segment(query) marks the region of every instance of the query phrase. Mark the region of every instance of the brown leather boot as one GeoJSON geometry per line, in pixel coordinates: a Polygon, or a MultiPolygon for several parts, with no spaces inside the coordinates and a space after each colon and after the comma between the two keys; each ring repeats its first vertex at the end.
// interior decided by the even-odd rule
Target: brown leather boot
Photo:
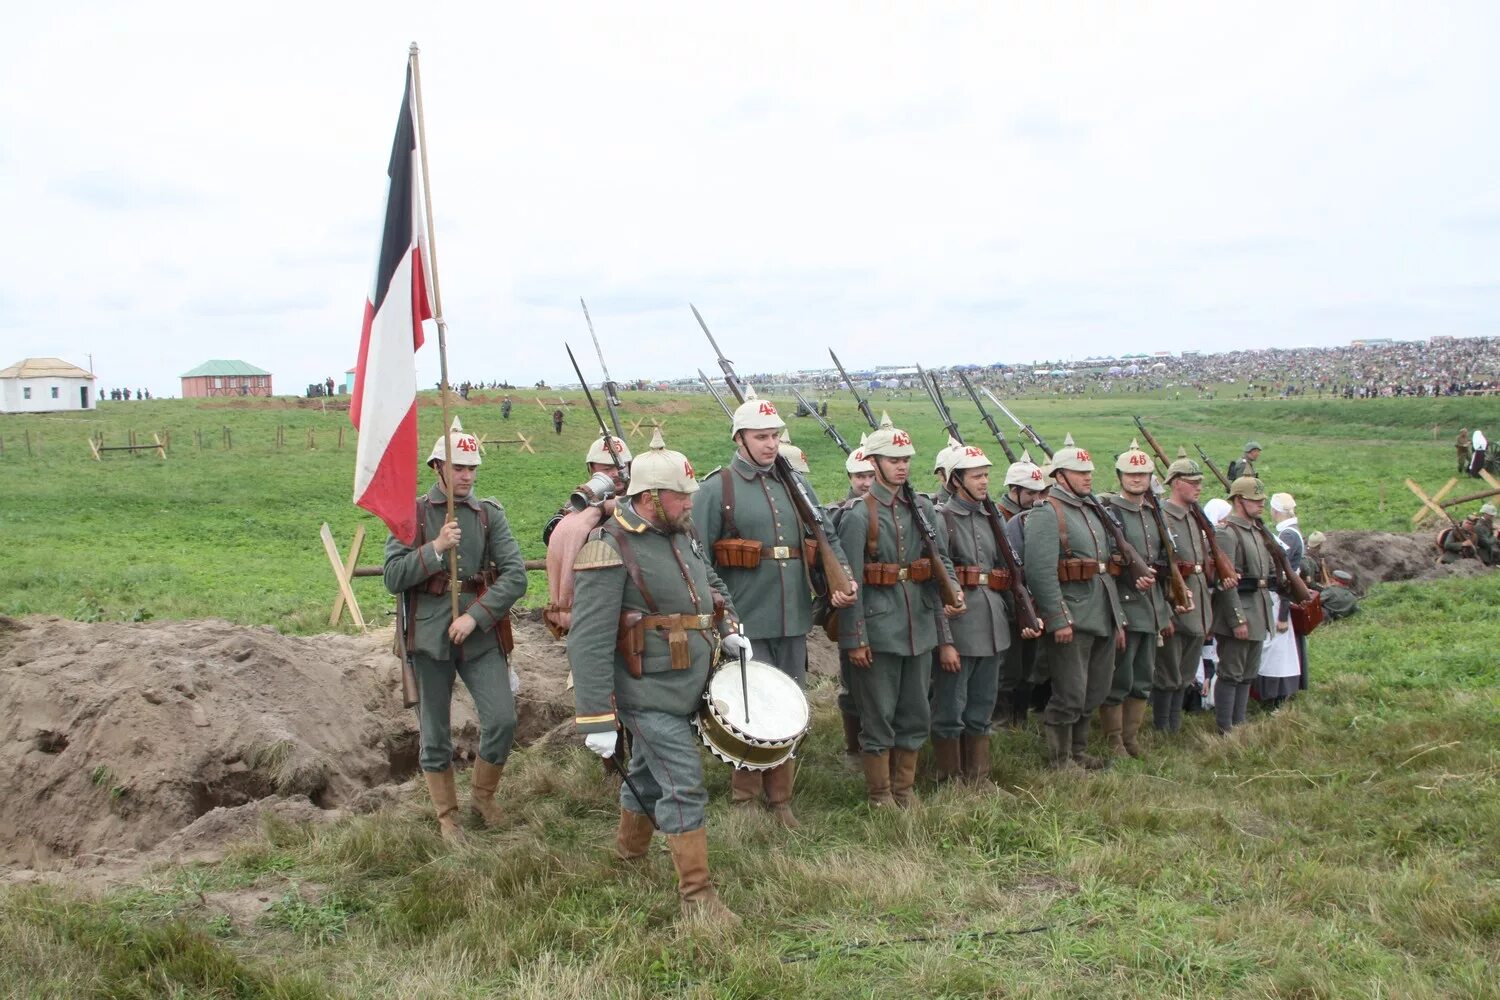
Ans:
{"type": "Polygon", "coordinates": [[[942,784],[961,776],[964,772],[961,755],[961,747],[959,739],[934,737],[932,741],[936,782],[942,784]]]}
{"type": "Polygon", "coordinates": [[[1122,742],[1129,755],[1138,758],[1143,756],[1143,751],[1138,738],[1145,716],[1148,700],[1139,698],[1127,698],[1123,704],[1122,742]]]}
{"type": "Polygon", "coordinates": [[[999,789],[990,778],[991,763],[990,748],[990,738],[989,734],[977,735],[965,733],[961,738],[963,773],[966,783],[993,791],[999,789]]]}
{"type": "Polygon", "coordinates": [[[861,722],[858,715],[843,714],[843,721],[845,741],[845,752],[851,754],[859,754],[862,749],[860,739],[861,722]]]}
{"type": "Polygon", "coordinates": [[[424,772],[427,787],[433,803],[442,838],[449,846],[458,846],[466,842],[466,837],[458,821],[458,803],[454,772],[451,766],[441,772],[424,772]]]}
{"type": "Polygon", "coordinates": [[[647,854],[654,830],[651,820],[646,816],[621,807],[616,842],[616,856],[623,860],[632,861],[642,858],[647,854]]]}
{"type": "Polygon", "coordinates": [[[731,780],[731,803],[740,806],[755,804],[760,801],[763,790],[763,772],[737,768],[732,771],[731,780]]]}
{"type": "Polygon", "coordinates": [[[889,753],[891,772],[891,795],[897,805],[904,809],[920,804],[914,792],[914,788],[918,759],[918,751],[894,748],[889,753]]]}
{"type": "Polygon", "coordinates": [[[793,791],[796,765],[794,761],[790,760],[764,773],[764,782],[767,806],[778,822],[788,829],[797,829],[801,826],[793,813],[790,804],[793,791]]]}
{"type": "Polygon", "coordinates": [[[1108,767],[1108,760],[1087,753],[1088,734],[1090,723],[1090,719],[1086,715],[1072,725],[1071,751],[1073,759],[1078,765],[1086,770],[1099,770],[1108,767]]]}
{"type": "Polygon", "coordinates": [[[486,827],[494,827],[499,825],[503,818],[503,812],[494,799],[503,770],[503,766],[492,764],[479,757],[475,763],[471,779],[471,810],[480,817],[486,827]]]}
{"type": "Polygon", "coordinates": [[[876,753],[864,752],[861,757],[867,790],[868,803],[873,807],[886,807],[895,804],[892,796],[890,754],[886,752],[876,753]]]}
{"type": "Polygon", "coordinates": [[[706,829],[702,827],[685,833],[666,835],[679,880],[679,892],[684,917],[712,924],[737,926],[742,922],[720,899],[709,879],[706,829]]]}
{"type": "Polygon", "coordinates": [[[1098,712],[1102,733],[1105,739],[1108,755],[1121,757],[1128,755],[1122,738],[1123,718],[1123,705],[1100,705],[1098,712]]]}
{"type": "Polygon", "coordinates": [[[1048,765],[1050,769],[1059,771],[1078,770],[1078,764],[1073,760],[1071,747],[1072,735],[1072,727],[1068,725],[1045,724],[1044,728],[1048,749],[1048,765]]]}

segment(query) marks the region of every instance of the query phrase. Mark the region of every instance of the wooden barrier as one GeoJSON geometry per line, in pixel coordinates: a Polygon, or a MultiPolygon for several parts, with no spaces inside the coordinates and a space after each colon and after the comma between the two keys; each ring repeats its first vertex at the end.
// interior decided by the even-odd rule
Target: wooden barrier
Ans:
{"type": "Polygon", "coordinates": [[[632,422],[628,434],[629,438],[634,438],[645,433],[643,427],[649,429],[659,429],[664,431],[666,421],[653,418],[649,419],[643,417],[632,422]]]}
{"type": "Polygon", "coordinates": [[[97,461],[102,461],[102,453],[122,451],[130,453],[132,457],[143,451],[155,451],[160,459],[164,461],[166,457],[166,449],[168,442],[163,440],[161,434],[153,433],[154,444],[137,443],[135,431],[129,431],[129,444],[112,446],[103,444],[104,438],[102,432],[87,439],[93,458],[97,461]]]}
{"type": "Polygon", "coordinates": [[[480,446],[481,454],[485,453],[485,445],[518,445],[520,449],[529,453],[536,454],[535,448],[531,444],[532,439],[528,438],[518,430],[515,438],[491,438],[484,434],[476,435],[480,446]]]}

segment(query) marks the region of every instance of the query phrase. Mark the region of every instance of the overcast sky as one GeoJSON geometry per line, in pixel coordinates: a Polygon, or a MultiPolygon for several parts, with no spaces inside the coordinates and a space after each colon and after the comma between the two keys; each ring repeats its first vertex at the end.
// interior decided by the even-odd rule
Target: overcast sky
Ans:
{"type": "MultiPolygon", "coordinates": [[[[409,42],[420,42],[440,274],[454,378],[567,381],[566,338],[597,378],[578,297],[586,297],[616,378],[683,376],[713,361],[686,305],[692,300],[745,372],[824,366],[828,344],[852,364],[1020,361],[1142,351],[1347,343],[1353,337],[1495,334],[1500,310],[1499,4],[1485,3],[589,4],[585,5],[83,3],[12,7],[0,77],[0,199],[12,228],[0,274],[0,365],[43,354],[94,365],[102,383],[177,393],[177,376],[208,358],[239,358],[273,371],[283,393],[352,366],[377,247],[388,158],[409,42]]],[[[423,383],[436,379],[435,336],[419,359],[423,383]]]]}

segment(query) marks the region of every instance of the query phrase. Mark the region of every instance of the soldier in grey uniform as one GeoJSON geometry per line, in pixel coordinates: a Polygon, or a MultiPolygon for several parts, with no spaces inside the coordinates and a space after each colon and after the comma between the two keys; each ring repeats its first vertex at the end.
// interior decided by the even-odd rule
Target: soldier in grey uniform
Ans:
{"type": "MultiPolygon", "coordinates": [[[[1020,634],[1010,595],[1004,597],[1012,625],[1012,641],[1004,656],[1001,669],[1000,692],[995,713],[1005,726],[1017,729],[1025,727],[1033,696],[1033,685],[1042,681],[1038,676],[1040,643],[1038,639],[1025,637],[1020,634]]],[[[1007,536],[1019,562],[1023,559],[1024,542],[1023,517],[1042,501],[1052,482],[1031,459],[1028,450],[1023,449],[1021,457],[1007,468],[1004,493],[996,500],[996,507],[1007,522],[1007,536]]]]}
{"type": "Polygon", "coordinates": [[[621,792],[616,854],[625,861],[646,856],[655,825],[666,835],[678,877],[683,913],[737,924],[739,920],[721,901],[709,880],[701,744],[692,726],[719,646],[732,655],[750,651],[749,642],[735,633],[730,595],[691,532],[692,496],[699,488],[687,458],[666,448],[658,427],[648,453],[635,458],[627,498],[582,547],[575,562],[575,589],[568,655],[575,682],[575,722],[589,748],[607,760],[616,753],[618,725],[630,730],[634,751],[621,792]]]}
{"type": "Polygon", "coordinates": [[[1251,686],[1259,674],[1263,644],[1273,626],[1271,591],[1278,583],[1277,572],[1265,538],[1254,522],[1260,519],[1268,494],[1262,481],[1251,477],[1242,477],[1232,482],[1229,496],[1231,511],[1219,524],[1215,533],[1220,547],[1236,568],[1238,586],[1219,589],[1214,598],[1214,633],[1218,657],[1215,715],[1219,731],[1225,734],[1245,720],[1251,686]]]}
{"type": "Polygon", "coordinates": [[[1255,465],[1259,458],[1262,450],[1260,444],[1256,441],[1252,440],[1247,442],[1240,457],[1230,462],[1227,473],[1232,484],[1234,480],[1243,477],[1253,477],[1257,475],[1255,465]]]}
{"type": "Polygon", "coordinates": [[[386,542],[383,575],[386,590],[407,600],[407,648],[412,652],[419,693],[420,763],[445,842],[461,843],[450,724],[451,699],[455,677],[461,677],[471,695],[480,721],[481,738],[471,784],[471,808],[488,825],[498,824],[503,816],[494,798],[517,726],[514,693],[518,684],[501,643],[509,641],[509,610],[526,591],[527,579],[520,548],[511,534],[503,507],[493,499],[476,500],[473,493],[476,470],[481,463],[478,439],[462,431],[456,419],[450,432],[455,458],[448,462],[444,437],[437,438],[427,463],[439,477],[428,493],[416,499],[417,536],[410,545],[392,535],[386,542]],[[453,618],[447,553],[456,549],[461,588],[459,617],[453,618]],[[446,521],[447,490],[454,499],[454,521],[446,521]]]}
{"type": "MultiPolygon", "coordinates": [[[[729,465],[706,476],[696,505],[695,530],[733,597],[748,638],[755,642],[762,662],[773,664],[801,685],[805,684],[808,634],[813,626],[810,527],[801,522],[790,491],[795,484],[782,482],[776,471],[776,459],[781,448],[780,436],[786,426],[772,402],[760,399],[750,390],[745,401],[734,410],[731,433],[737,450],[729,465]]],[[[790,807],[796,762],[790,761],[768,771],[734,770],[730,793],[735,804],[751,804],[762,798],[778,820],[791,829],[799,825],[790,807]]],[[[847,607],[853,600],[853,593],[829,594],[833,607],[847,607]]],[[[835,535],[829,539],[842,562],[835,535]]]]}
{"type": "MultiPolygon", "coordinates": [[[[938,783],[959,777],[974,785],[989,783],[991,722],[999,688],[1000,664],[1012,642],[1012,616],[1008,608],[1009,567],[999,548],[995,526],[985,508],[991,463],[982,450],[973,445],[961,447],[949,456],[948,500],[937,509],[947,531],[949,553],[968,611],[955,618],[939,617],[938,662],[933,676],[931,703],[933,748],[938,783]]],[[[1028,632],[1029,639],[1040,633],[1028,632]]]]}
{"type": "MultiPolygon", "coordinates": [[[[1168,468],[1166,478],[1169,494],[1162,504],[1162,511],[1172,537],[1180,572],[1193,597],[1193,607],[1185,612],[1174,613],[1172,633],[1158,651],[1152,690],[1153,724],[1157,730],[1179,733],[1187,690],[1194,684],[1206,636],[1212,633],[1211,591],[1206,573],[1212,567],[1209,541],[1189,509],[1198,503],[1204,477],[1199,465],[1180,451],[1178,457],[1168,468]]],[[[1231,587],[1237,581],[1226,581],[1231,587]]]]}
{"type": "MultiPolygon", "coordinates": [[[[842,516],[854,502],[863,497],[869,490],[875,475],[874,467],[863,453],[866,438],[862,435],[859,446],[846,457],[845,467],[850,489],[842,500],[825,505],[830,536],[836,534],[842,516]]],[[[859,712],[854,696],[847,651],[841,649],[839,653],[840,665],[840,687],[837,697],[837,703],[842,717],[845,741],[845,752],[857,761],[861,753],[859,712]]],[[[835,612],[832,638],[837,639],[837,618],[835,612]]]]}
{"type": "MultiPolygon", "coordinates": [[[[894,427],[884,413],[879,427],[868,436],[863,451],[875,469],[875,481],[862,501],[853,503],[840,519],[839,534],[854,577],[863,582],[853,604],[839,612],[839,647],[848,653],[856,702],[860,709],[862,757],[868,800],[872,806],[908,806],[917,802],[913,791],[918,754],[931,729],[928,696],[933,650],[938,640],[937,618],[944,613],[932,562],[918,524],[918,512],[933,526],[938,539],[938,557],[951,575],[951,564],[946,553],[946,530],[924,496],[904,491],[915,451],[908,433],[894,427]]],[[[953,614],[962,614],[962,604],[947,610],[953,614]]]]}
{"type": "MultiPolygon", "coordinates": [[[[1054,485],[1043,505],[1026,515],[1024,561],[1027,583],[1047,631],[1041,647],[1053,690],[1043,716],[1051,768],[1101,769],[1106,762],[1086,752],[1090,717],[1105,700],[1113,674],[1115,650],[1125,647],[1124,618],[1114,578],[1123,571],[1111,534],[1092,495],[1094,465],[1088,452],[1074,445],[1070,434],[1051,462],[1054,485]]],[[[1137,581],[1150,587],[1150,576],[1137,581]]]]}
{"type": "Polygon", "coordinates": [[[1129,449],[1118,456],[1115,466],[1121,492],[1103,497],[1121,525],[1127,540],[1148,564],[1156,568],[1158,585],[1142,590],[1121,587],[1119,595],[1126,620],[1126,645],[1116,656],[1112,684],[1098,714],[1108,750],[1113,755],[1139,757],[1143,754],[1138,737],[1149,699],[1159,647],[1172,630],[1172,613],[1160,583],[1167,579],[1165,541],[1149,504],[1154,464],[1150,456],[1143,452],[1135,440],[1129,449]]]}

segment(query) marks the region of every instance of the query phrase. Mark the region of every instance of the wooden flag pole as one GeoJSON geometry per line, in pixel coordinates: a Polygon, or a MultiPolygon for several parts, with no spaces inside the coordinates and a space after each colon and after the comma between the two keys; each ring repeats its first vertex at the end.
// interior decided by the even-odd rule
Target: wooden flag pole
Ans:
{"type": "MultiPolygon", "coordinates": [[[[427,241],[426,266],[432,287],[434,319],[437,327],[440,364],[440,397],[444,442],[444,484],[446,499],[446,521],[451,522],[455,519],[450,473],[453,455],[446,346],[446,324],[442,308],[435,249],[435,234],[430,191],[425,124],[420,78],[418,44],[412,42],[409,51],[409,61],[412,77],[417,129],[417,142],[420,160],[427,241]]],[[[456,548],[448,550],[451,618],[458,619],[461,584],[458,576],[457,553],[456,548]]]]}

